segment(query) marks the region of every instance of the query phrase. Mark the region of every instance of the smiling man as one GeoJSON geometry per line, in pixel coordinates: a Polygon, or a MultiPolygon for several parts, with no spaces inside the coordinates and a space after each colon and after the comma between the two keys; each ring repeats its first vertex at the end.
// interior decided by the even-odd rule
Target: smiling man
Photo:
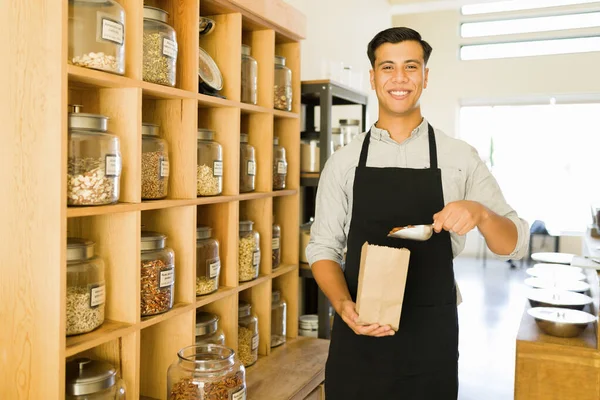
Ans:
{"type": "Polygon", "coordinates": [[[318,188],[315,220],[307,253],[315,279],[336,310],[336,314],[326,371],[325,388],[327,400],[373,399],[456,400],[458,391],[458,340],[457,294],[452,261],[464,248],[466,233],[477,227],[494,253],[507,259],[519,259],[527,250],[528,226],[505,201],[497,182],[471,146],[432,127],[421,115],[420,98],[428,83],[429,70],[426,66],[433,49],[416,31],[408,28],[391,28],[376,35],[368,46],[368,54],[372,67],[370,79],[379,101],[379,118],[370,130],[333,155],[324,168],[318,188]],[[376,245],[409,249],[411,253],[399,331],[395,332],[388,326],[358,326],[355,307],[361,248],[366,241],[376,245]],[[417,242],[386,237],[393,227],[432,223],[436,233],[426,242],[417,242]],[[347,256],[342,270],[343,251],[347,246],[347,256]]]}

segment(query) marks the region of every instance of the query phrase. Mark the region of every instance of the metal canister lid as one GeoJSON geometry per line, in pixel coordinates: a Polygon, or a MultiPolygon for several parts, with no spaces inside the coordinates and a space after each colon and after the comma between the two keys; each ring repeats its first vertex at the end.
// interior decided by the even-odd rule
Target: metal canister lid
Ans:
{"type": "Polygon", "coordinates": [[[147,231],[141,231],[141,251],[152,250],[164,249],[167,236],[163,234],[157,232],[147,231]]]}
{"type": "Polygon", "coordinates": [[[212,228],[207,226],[198,226],[196,231],[197,233],[197,240],[201,240],[210,238],[212,233],[212,228]]]}
{"type": "Polygon", "coordinates": [[[250,56],[251,54],[251,47],[247,45],[242,45],[241,50],[242,55],[250,56]]]}
{"type": "Polygon", "coordinates": [[[200,311],[196,313],[196,336],[201,336],[214,333],[217,331],[219,318],[217,315],[207,312],[200,311]]]}
{"type": "Polygon", "coordinates": [[[73,396],[90,395],[107,389],[115,385],[116,381],[116,369],[110,364],[104,361],[92,360],[88,358],[79,358],[66,363],[66,394],[73,396]]]}
{"type": "Polygon", "coordinates": [[[333,135],[334,134],[341,134],[341,128],[337,127],[335,127],[331,129],[333,135]]]}
{"type": "Polygon", "coordinates": [[[143,18],[146,19],[150,19],[160,21],[166,23],[168,22],[168,17],[169,13],[164,10],[159,8],[148,6],[144,6],[143,14],[143,18]]]}
{"type": "Polygon", "coordinates": [[[143,123],[142,126],[142,135],[145,136],[159,136],[159,126],[155,124],[147,123],[143,123]]]}
{"type": "Polygon", "coordinates": [[[238,306],[238,318],[250,316],[251,314],[251,304],[245,301],[241,300],[240,299],[238,306]]]}
{"type": "Polygon", "coordinates": [[[242,133],[240,135],[240,142],[243,143],[248,143],[248,134],[242,133]]]}
{"type": "Polygon", "coordinates": [[[301,328],[309,330],[317,330],[318,328],[318,315],[314,314],[307,314],[299,317],[299,324],[301,328]]]}
{"type": "Polygon", "coordinates": [[[86,260],[92,258],[94,255],[94,250],[95,242],[89,240],[78,238],[67,238],[67,253],[66,255],[67,261],[73,261],[86,260]]]}
{"type": "Polygon", "coordinates": [[[199,128],[197,132],[197,139],[200,140],[205,140],[210,141],[214,140],[214,131],[207,129],[199,128]]]}
{"type": "Polygon", "coordinates": [[[273,291],[272,292],[272,304],[278,303],[281,299],[281,293],[279,290],[275,290],[273,291]]]}
{"type": "Polygon", "coordinates": [[[284,66],[286,65],[286,57],[276,55],[274,58],[274,61],[275,65],[284,66]]]}
{"type": "Polygon", "coordinates": [[[360,120],[354,119],[340,119],[339,122],[340,125],[358,125],[360,124],[360,120]]]}
{"type": "Polygon", "coordinates": [[[280,145],[279,144],[279,137],[274,137],[273,140],[273,144],[276,146],[280,145]]]}
{"type": "Polygon", "coordinates": [[[80,112],[82,106],[78,105],[71,105],[68,107],[72,110],[68,116],[68,128],[71,129],[92,130],[104,132],[108,131],[108,117],[101,115],[97,114],[83,113],[80,112]]]}
{"type": "Polygon", "coordinates": [[[248,232],[252,231],[254,222],[249,220],[245,220],[247,221],[239,221],[239,231],[242,232],[248,232]]]}

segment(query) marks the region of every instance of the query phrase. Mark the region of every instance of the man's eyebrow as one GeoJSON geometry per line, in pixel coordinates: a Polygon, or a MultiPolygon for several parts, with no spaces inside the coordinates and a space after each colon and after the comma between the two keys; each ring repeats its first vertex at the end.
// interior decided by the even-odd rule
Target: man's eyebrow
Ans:
{"type": "Polygon", "coordinates": [[[381,66],[385,64],[396,64],[393,61],[389,60],[385,60],[380,62],[379,61],[378,66],[381,66]]]}
{"type": "Polygon", "coordinates": [[[404,61],[404,64],[412,63],[416,63],[420,65],[424,64],[423,63],[423,62],[417,59],[411,59],[404,61]]]}

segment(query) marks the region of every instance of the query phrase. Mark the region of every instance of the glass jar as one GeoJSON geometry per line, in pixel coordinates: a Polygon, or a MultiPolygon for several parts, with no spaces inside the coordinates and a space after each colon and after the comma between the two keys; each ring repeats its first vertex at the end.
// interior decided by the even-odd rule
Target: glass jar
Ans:
{"type": "Polygon", "coordinates": [[[196,295],[204,295],[212,293],[218,290],[220,270],[219,243],[216,239],[211,238],[212,228],[205,226],[197,226],[196,251],[196,295]]]}
{"type": "Polygon", "coordinates": [[[286,342],[286,317],[287,303],[282,299],[280,290],[274,290],[272,293],[271,318],[271,348],[276,347],[286,342]]]}
{"type": "Polygon", "coordinates": [[[259,335],[258,328],[258,318],[252,314],[250,304],[244,301],[239,301],[238,318],[238,353],[240,360],[246,368],[254,364],[258,358],[259,335]]]}
{"type": "Polygon", "coordinates": [[[248,135],[243,133],[240,136],[240,176],[239,189],[240,193],[253,192],[255,189],[256,161],[255,156],[255,150],[253,146],[248,143],[248,135]]]}
{"type": "Polygon", "coordinates": [[[355,119],[340,119],[339,121],[341,134],[344,140],[345,145],[348,145],[354,138],[360,134],[360,121],[355,119]]]}
{"type": "Polygon", "coordinates": [[[167,370],[167,389],[166,400],[196,400],[219,399],[230,399],[241,400],[246,398],[246,391],[245,368],[235,356],[235,351],[221,345],[210,344],[185,347],[177,353],[178,359],[167,370]]]}
{"type": "Polygon", "coordinates": [[[344,138],[341,131],[341,128],[337,127],[333,127],[335,128],[332,128],[332,145],[333,151],[336,151],[343,147],[344,147],[345,143],[344,138]]]}
{"type": "Polygon", "coordinates": [[[144,317],[163,313],[171,309],[173,305],[175,276],[174,263],[174,254],[173,250],[165,246],[166,236],[160,233],[147,231],[141,231],[141,316],[144,317]]]}
{"type": "Polygon", "coordinates": [[[320,172],[320,139],[301,139],[301,159],[300,166],[302,172],[320,172]]]}
{"type": "Polygon", "coordinates": [[[92,360],[88,358],[78,358],[66,363],[66,400],[126,400],[126,388],[122,379],[118,378],[116,369],[109,363],[97,360],[92,360]]]}
{"type": "Polygon", "coordinates": [[[219,318],[217,315],[207,312],[201,311],[197,311],[196,316],[196,330],[195,337],[196,335],[195,344],[198,345],[215,344],[225,346],[225,337],[223,332],[218,326],[219,318]]]}
{"type": "Polygon", "coordinates": [[[287,166],[288,166],[286,158],[286,151],[284,147],[279,145],[279,138],[274,136],[273,145],[274,143],[273,150],[273,190],[280,190],[285,189],[286,185],[287,166]]]}
{"type": "Polygon", "coordinates": [[[299,321],[299,328],[298,332],[299,336],[307,337],[311,337],[318,338],[318,315],[314,314],[308,314],[300,316],[299,321]]]}
{"type": "Polygon", "coordinates": [[[67,268],[66,329],[67,336],[90,332],[103,324],[105,316],[105,266],[103,260],[94,256],[94,248],[95,244],[93,241],[76,238],[67,238],[67,268]]]}
{"type": "Polygon", "coordinates": [[[144,20],[143,25],[143,80],[149,82],[173,87],[176,83],[176,67],[178,51],[178,44],[175,30],[168,23],[168,13],[161,9],[144,5],[143,16],[144,20]]]}
{"type": "Polygon", "coordinates": [[[281,229],[280,225],[274,223],[272,227],[272,268],[273,270],[277,269],[280,265],[281,259],[281,229]]]}
{"type": "Polygon", "coordinates": [[[68,62],[74,65],[108,72],[123,75],[125,71],[125,11],[120,4],[112,0],[68,0],[68,62]]]}
{"type": "Polygon", "coordinates": [[[214,196],[222,193],[223,179],[223,155],[222,146],[214,140],[214,131],[206,129],[198,129],[197,136],[197,196],[214,196]]]}
{"type": "Polygon", "coordinates": [[[286,62],[286,58],[281,56],[275,56],[274,97],[274,108],[286,111],[292,111],[292,73],[290,69],[285,66],[286,62]]]}
{"type": "Polygon", "coordinates": [[[254,221],[239,221],[239,254],[238,261],[239,281],[244,282],[253,280],[257,278],[259,273],[260,258],[261,254],[260,249],[260,236],[258,232],[253,230],[254,221]]]}
{"type": "Polygon", "coordinates": [[[258,65],[256,60],[251,57],[251,47],[246,45],[242,45],[241,87],[241,102],[257,105],[257,81],[258,65]]]}
{"type": "Polygon", "coordinates": [[[67,204],[78,206],[111,204],[118,202],[120,187],[121,164],[120,143],[118,137],[108,132],[107,127],[108,117],[100,115],[79,113],[81,106],[71,106],[73,110],[69,115],[69,132],[67,180],[67,204]]]}
{"type": "Polygon", "coordinates": [[[142,199],[147,200],[166,198],[168,192],[169,164],[168,146],[167,142],[159,137],[159,126],[152,124],[144,123],[142,126],[142,171],[141,178],[142,182],[141,195],[142,199]]]}

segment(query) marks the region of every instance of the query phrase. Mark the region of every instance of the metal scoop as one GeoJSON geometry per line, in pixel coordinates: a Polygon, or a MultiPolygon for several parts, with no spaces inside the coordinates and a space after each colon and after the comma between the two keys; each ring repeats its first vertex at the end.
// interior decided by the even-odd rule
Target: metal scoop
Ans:
{"type": "Polygon", "coordinates": [[[388,237],[391,237],[419,241],[425,241],[431,238],[434,231],[433,228],[433,224],[426,225],[410,225],[403,227],[394,228],[388,235],[388,237]]]}

